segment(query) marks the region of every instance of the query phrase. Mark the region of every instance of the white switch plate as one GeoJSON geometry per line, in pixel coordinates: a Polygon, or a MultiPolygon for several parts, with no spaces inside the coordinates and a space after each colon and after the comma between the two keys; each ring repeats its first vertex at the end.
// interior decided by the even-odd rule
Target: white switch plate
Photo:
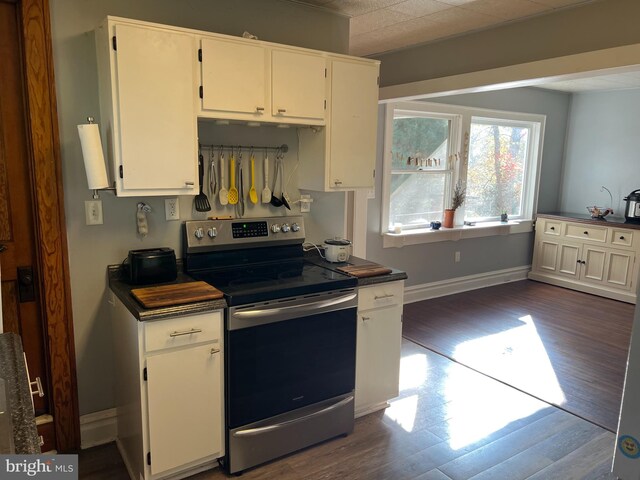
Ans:
{"type": "Polygon", "coordinates": [[[179,201],[177,197],[169,198],[165,199],[165,217],[167,221],[178,220],[180,219],[179,205],[179,201]]]}
{"type": "Polygon", "coordinates": [[[85,213],[86,225],[99,225],[103,224],[102,200],[93,200],[91,201],[85,201],[85,213]]]}

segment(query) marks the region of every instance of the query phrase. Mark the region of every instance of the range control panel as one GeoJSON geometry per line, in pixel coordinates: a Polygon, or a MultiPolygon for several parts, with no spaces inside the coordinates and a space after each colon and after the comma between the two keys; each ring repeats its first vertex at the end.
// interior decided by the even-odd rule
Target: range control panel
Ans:
{"type": "Polygon", "coordinates": [[[305,238],[304,221],[302,216],[291,216],[289,217],[275,217],[229,220],[217,220],[187,221],[183,223],[183,240],[186,246],[186,252],[191,253],[242,248],[263,247],[271,245],[303,244],[305,238]]]}

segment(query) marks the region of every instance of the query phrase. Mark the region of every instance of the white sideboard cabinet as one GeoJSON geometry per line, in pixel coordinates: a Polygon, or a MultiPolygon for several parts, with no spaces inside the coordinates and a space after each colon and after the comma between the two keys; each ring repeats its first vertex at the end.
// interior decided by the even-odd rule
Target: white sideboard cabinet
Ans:
{"type": "Polygon", "coordinates": [[[358,314],[356,362],[355,415],[358,417],[386,407],[389,400],[399,395],[399,385],[404,281],[396,281],[358,288],[358,314]]]}
{"type": "Polygon", "coordinates": [[[224,455],[223,315],[221,310],[187,316],[156,320],[138,321],[118,298],[113,295],[112,323],[114,332],[116,383],[116,403],[118,415],[117,445],[132,479],[152,480],[181,478],[217,466],[217,459],[224,455]]]}
{"type": "Polygon", "coordinates": [[[640,250],[640,230],[625,228],[624,224],[601,222],[596,223],[572,222],[570,218],[565,219],[539,217],[536,222],[536,230],[532,270],[529,275],[530,279],[541,281],[631,303],[636,303],[637,286],[634,284],[638,274],[637,257],[640,250]]]}

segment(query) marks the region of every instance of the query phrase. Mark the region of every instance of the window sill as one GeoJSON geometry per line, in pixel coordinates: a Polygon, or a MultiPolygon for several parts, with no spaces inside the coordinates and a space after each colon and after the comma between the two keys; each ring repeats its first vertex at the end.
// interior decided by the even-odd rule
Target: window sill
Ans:
{"type": "Polygon", "coordinates": [[[479,223],[473,226],[455,226],[452,228],[446,228],[442,227],[440,230],[424,229],[407,230],[397,234],[389,232],[383,233],[383,248],[400,248],[404,246],[447,241],[457,241],[463,239],[475,238],[491,236],[525,233],[533,231],[533,220],[518,220],[506,222],[487,222],[479,223]]]}

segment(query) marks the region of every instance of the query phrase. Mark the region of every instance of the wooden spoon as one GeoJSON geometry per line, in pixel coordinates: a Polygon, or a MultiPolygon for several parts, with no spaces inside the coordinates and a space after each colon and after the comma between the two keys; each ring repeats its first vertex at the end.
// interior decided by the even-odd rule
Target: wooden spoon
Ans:
{"type": "Polygon", "coordinates": [[[225,172],[224,168],[225,162],[224,155],[225,154],[221,153],[220,160],[220,179],[221,187],[219,191],[219,198],[220,204],[224,206],[228,204],[228,192],[226,188],[225,172]]]}
{"type": "Polygon", "coordinates": [[[254,204],[258,204],[258,197],[257,192],[255,188],[255,156],[251,153],[250,162],[251,184],[249,195],[250,201],[254,204]]]}
{"type": "Polygon", "coordinates": [[[235,185],[235,157],[232,152],[230,159],[230,188],[228,194],[228,200],[229,204],[233,205],[237,204],[238,200],[238,191],[235,185]]]}

